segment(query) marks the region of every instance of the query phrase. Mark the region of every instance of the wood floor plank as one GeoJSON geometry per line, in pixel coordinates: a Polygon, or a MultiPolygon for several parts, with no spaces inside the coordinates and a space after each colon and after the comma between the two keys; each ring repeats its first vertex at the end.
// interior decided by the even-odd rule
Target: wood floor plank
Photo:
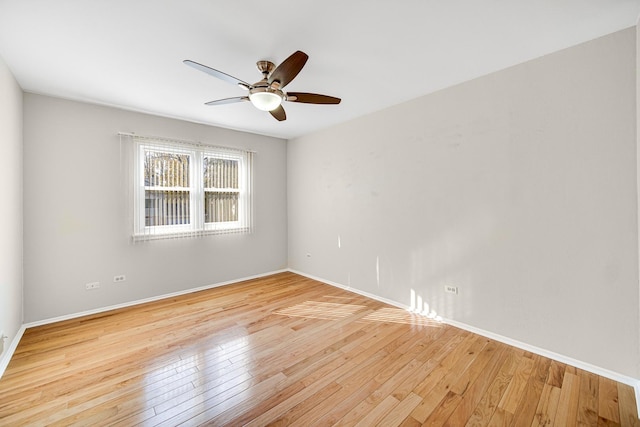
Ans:
{"type": "Polygon", "coordinates": [[[613,425],[638,426],[637,408],[632,388],[558,362],[486,338],[287,271],[265,277],[28,329],[24,334],[0,382],[0,425],[18,426],[67,425],[115,426],[232,425],[264,426],[269,425],[393,425],[410,426],[425,425],[472,426],[501,425],[613,425]]]}
{"type": "Polygon", "coordinates": [[[640,427],[640,421],[638,418],[637,413],[630,412],[632,408],[636,405],[635,398],[635,393],[633,387],[624,384],[618,383],[619,408],[620,410],[620,423],[622,427],[640,427]]]}
{"type": "Polygon", "coordinates": [[[465,425],[471,427],[471,426],[478,427],[488,425],[510,382],[521,358],[514,350],[510,348],[506,350],[507,354],[503,363],[496,377],[484,395],[465,425]]]}
{"type": "Polygon", "coordinates": [[[495,342],[488,340],[486,345],[470,363],[468,369],[465,370],[451,387],[451,391],[459,395],[464,395],[470,386],[485,368],[488,363],[496,354],[497,350],[500,346],[495,342]]]}
{"type": "Polygon", "coordinates": [[[256,417],[246,424],[246,427],[253,427],[269,425],[276,426],[287,426],[304,414],[310,411],[321,402],[327,400],[338,391],[341,389],[340,385],[332,381],[327,386],[320,388],[317,392],[313,393],[316,388],[306,388],[296,396],[272,408],[256,417]]]}
{"type": "Polygon", "coordinates": [[[555,387],[560,388],[562,387],[563,377],[566,370],[566,365],[562,363],[556,361],[552,361],[551,364],[547,381],[548,384],[555,387]]]}
{"type": "MultiPolygon", "coordinates": [[[[436,408],[430,412],[423,424],[430,425],[436,425],[440,426],[444,425],[458,407],[463,399],[462,396],[449,390],[440,401],[436,408]]],[[[416,415],[412,412],[412,416],[415,420],[416,415]]],[[[419,412],[414,413],[419,415],[419,412]]]]}
{"type": "Polygon", "coordinates": [[[413,393],[410,393],[389,412],[377,425],[382,426],[398,426],[405,420],[416,406],[422,401],[421,397],[413,393]]]}
{"type": "Polygon", "coordinates": [[[164,426],[174,426],[183,423],[187,423],[193,425],[204,423],[222,413],[246,401],[251,401],[269,393],[274,389],[279,390],[279,385],[287,378],[282,374],[278,374],[256,383],[251,382],[249,386],[238,392],[229,393],[225,396],[221,398],[217,396],[208,399],[204,396],[191,399],[182,405],[171,408],[155,418],[150,419],[151,425],[164,426]]]}
{"type": "MultiPolygon", "coordinates": [[[[374,391],[379,384],[374,380],[369,380],[369,381],[352,389],[343,389],[340,391],[344,391],[344,395],[340,396],[340,392],[336,393],[335,397],[339,397],[340,401],[339,403],[334,402],[334,406],[329,406],[331,402],[327,401],[322,403],[323,413],[320,417],[314,418],[314,424],[323,425],[334,425],[356,406],[361,401],[374,391]]],[[[308,425],[310,424],[303,423],[297,425],[308,425]]]]}
{"type": "Polygon", "coordinates": [[[370,345],[371,341],[367,341],[368,346],[360,345],[356,342],[350,344],[350,349],[344,348],[340,351],[341,356],[325,362],[321,360],[322,365],[311,373],[312,365],[305,370],[292,373],[291,379],[298,378],[306,384],[305,389],[291,398],[275,406],[249,423],[249,425],[265,425],[268,419],[276,425],[289,425],[309,412],[324,400],[317,397],[328,394],[332,395],[343,389],[335,381],[354,370],[357,366],[367,366],[383,359],[388,354],[380,348],[397,337],[396,335],[380,332],[376,335],[380,340],[377,345],[370,345]],[[280,417],[273,421],[274,415],[280,417]]]}
{"type": "Polygon", "coordinates": [[[492,350],[486,353],[491,357],[486,364],[482,364],[482,369],[475,378],[469,378],[471,381],[465,388],[457,393],[462,396],[462,400],[449,417],[444,424],[444,426],[455,427],[460,426],[464,426],[471,417],[474,411],[487,391],[490,385],[497,375],[507,356],[506,346],[502,345],[497,345],[497,351],[492,350]]]}
{"type": "Polygon", "coordinates": [[[414,345],[411,350],[404,354],[400,353],[401,343],[407,342],[407,337],[403,334],[380,349],[387,355],[375,363],[372,368],[365,371],[349,372],[337,381],[343,387],[335,396],[339,402],[336,406],[331,407],[330,414],[327,414],[327,405],[321,405],[315,408],[313,412],[306,414],[294,423],[294,425],[307,425],[312,422],[317,423],[322,419],[331,418],[331,420],[325,420],[324,424],[333,424],[355,407],[358,403],[369,395],[403,368],[411,358],[423,350],[422,346],[414,345]],[[318,411],[325,411],[323,415],[317,416],[318,411]]]}
{"type": "Polygon", "coordinates": [[[337,423],[337,425],[344,426],[348,426],[352,425],[359,427],[367,427],[375,425],[378,425],[383,418],[401,402],[392,396],[388,396],[384,399],[369,412],[365,414],[363,414],[364,416],[358,420],[352,420],[357,422],[353,425],[351,420],[350,420],[345,423],[337,423]]]}
{"type": "Polygon", "coordinates": [[[526,357],[522,357],[520,362],[508,387],[502,399],[498,405],[498,407],[503,409],[511,414],[515,414],[516,410],[533,369],[534,363],[533,359],[526,357]]]}
{"type": "Polygon", "coordinates": [[[460,378],[472,363],[476,356],[489,342],[486,338],[477,336],[472,339],[469,343],[461,343],[462,351],[451,351],[455,356],[450,359],[447,357],[440,363],[443,365],[449,360],[451,360],[451,364],[447,371],[440,381],[427,393],[416,393],[424,398],[421,403],[417,406],[411,414],[412,417],[421,422],[425,422],[432,412],[436,411],[438,407],[441,403],[445,403],[445,399],[449,403],[460,401],[454,396],[450,396],[446,399],[452,385],[460,378]]]}
{"type": "Polygon", "coordinates": [[[597,375],[582,370],[577,373],[580,377],[580,387],[578,407],[578,425],[583,426],[590,426],[597,425],[598,419],[598,400],[599,380],[597,375]]]}
{"type": "Polygon", "coordinates": [[[565,372],[563,380],[558,408],[556,414],[555,423],[559,425],[576,425],[578,417],[578,409],[580,390],[580,378],[576,375],[571,373],[565,372]]]}
{"type": "Polygon", "coordinates": [[[511,425],[514,426],[528,426],[532,424],[536,412],[537,406],[549,373],[549,369],[551,364],[551,360],[540,356],[534,356],[535,365],[533,371],[525,388],[521,402],[516,409],[511,425]]]}
{"type": "Polygon", "coordinates": [[[498,407],[493,414],[490,420],[488,425],[491,427],[507,427],[513,423],[513,415],[510,413],[504,410],[504,408],[498,407]]]}
{"type": "Polygon", "coordinates": [[[610,379],[601,377],[599,378],[598,407],[598,413],[600,418],[616,423],[620,423],[620,418],[617,383],[610,379]]]}
{"type": "Polygon", "coordinates": [[[421,423],[410,416],[409,416],[397,427],[418,427],[422,426],[422,423],[421,423]]]}
{"type": "Polygon", "coordinates": [[[378,388],[365,399],[358,404],[337,423],[339,425],[351,425],[352,421],[357,420],[375,408],[383,401],[387,399],[391,395],[399,402],[405,399],[415,386],[437,366],[438,362],[434,359],[429,359],[423,363],[421,361],[425,352],[435,356],[448,341],[447,335],[453,336],[456,332],[453,328],[446,334],[440,334],[438,340],[419,353],[408,363],[386,381],[380,384],[378,388]]]}
{"type": "Polygon", "coordinates": [[[538,406],[536,410],[536,414],[531,425],[532,427],[536,427],[550,425],[554,425],[555,418],[560,399],[561,389],[548,383],[544,385],[538,406]]]}

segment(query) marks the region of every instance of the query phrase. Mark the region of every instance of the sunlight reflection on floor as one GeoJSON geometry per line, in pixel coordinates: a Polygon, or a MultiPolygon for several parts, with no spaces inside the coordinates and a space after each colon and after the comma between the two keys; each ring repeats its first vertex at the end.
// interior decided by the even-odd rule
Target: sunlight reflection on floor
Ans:
{"type": "MultiPolygon", "coordinates": [[[[306,301],[306,302],[289,307],[275,312],[275,314],[286,316],[330,320],[334,320],[346,318],[368,308],[362,305],[347,304],[313,301],[306,301]]],[[[369,321],[399,323],[411,325],[440,326],[442,322],[436,319],[413,313],[404,309],[398,308],[387,307],[375,311],[363,317],[361,321],[369,321]]]]}
{"type": "Polygon", "coordinates": [[[313,301],[306,301],[306,302],[289,307],[275,312],[275,314],[296,317],[305,317],[317,319],[323,319],[328,320],[339,319],[348,317],[357,312],[367,308],[366,306],[349,304],[345,304],[313,301]]]}
{"type": "Polygon", "coordinates": [[[362,320],[367,321],[388,322],[414,325],[439,326],[443,325],[440,321],[416,314],[414,314],[406,310],[398,308],[382,308],[364,317],[362,320]]]}

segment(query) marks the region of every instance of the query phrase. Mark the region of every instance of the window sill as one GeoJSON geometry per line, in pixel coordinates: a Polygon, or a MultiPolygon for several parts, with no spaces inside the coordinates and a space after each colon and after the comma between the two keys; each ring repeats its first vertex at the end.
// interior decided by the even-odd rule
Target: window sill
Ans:
{"type": "Polygon", "coordinates": [[[250,227],[235,227],[233,228],[227,228],[203,230],[170,232],[160,233],[136,234],[132,235],[133,242],[139,242],[155,240],[188,238],[198,238],[212,235],[231,234],[250,234],[250,227]]]}

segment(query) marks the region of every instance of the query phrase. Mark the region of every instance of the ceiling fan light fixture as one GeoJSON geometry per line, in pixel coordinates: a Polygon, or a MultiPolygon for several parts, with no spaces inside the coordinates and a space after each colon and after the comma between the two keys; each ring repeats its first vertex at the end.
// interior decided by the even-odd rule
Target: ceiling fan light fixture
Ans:
{"type": "Polygon", "coordinates": [[[275,92],[271,91],[267,88],[256,88],[249,94],[249,98],[251,102],[254,106],[260,110],[265,111],[271,111],[275,109],[280,106],[283,100],[281,96],[275,92]]]}

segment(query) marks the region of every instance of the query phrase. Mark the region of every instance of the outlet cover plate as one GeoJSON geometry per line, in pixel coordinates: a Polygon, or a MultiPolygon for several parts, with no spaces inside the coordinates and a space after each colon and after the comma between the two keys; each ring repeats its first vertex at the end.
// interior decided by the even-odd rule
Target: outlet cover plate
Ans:
{"type": "Polygon", "coordinates": [[[457,295],[458,293],[458,287],[450,285],[445,285],[444,288],[446,293],[452,293],[457,295]]]}
{"type": "Polygon", "coordinates": [[[100,282],[93,282],[85,284],[85,289],[88,290],[92,290],[100,288],[100,282]]]}

